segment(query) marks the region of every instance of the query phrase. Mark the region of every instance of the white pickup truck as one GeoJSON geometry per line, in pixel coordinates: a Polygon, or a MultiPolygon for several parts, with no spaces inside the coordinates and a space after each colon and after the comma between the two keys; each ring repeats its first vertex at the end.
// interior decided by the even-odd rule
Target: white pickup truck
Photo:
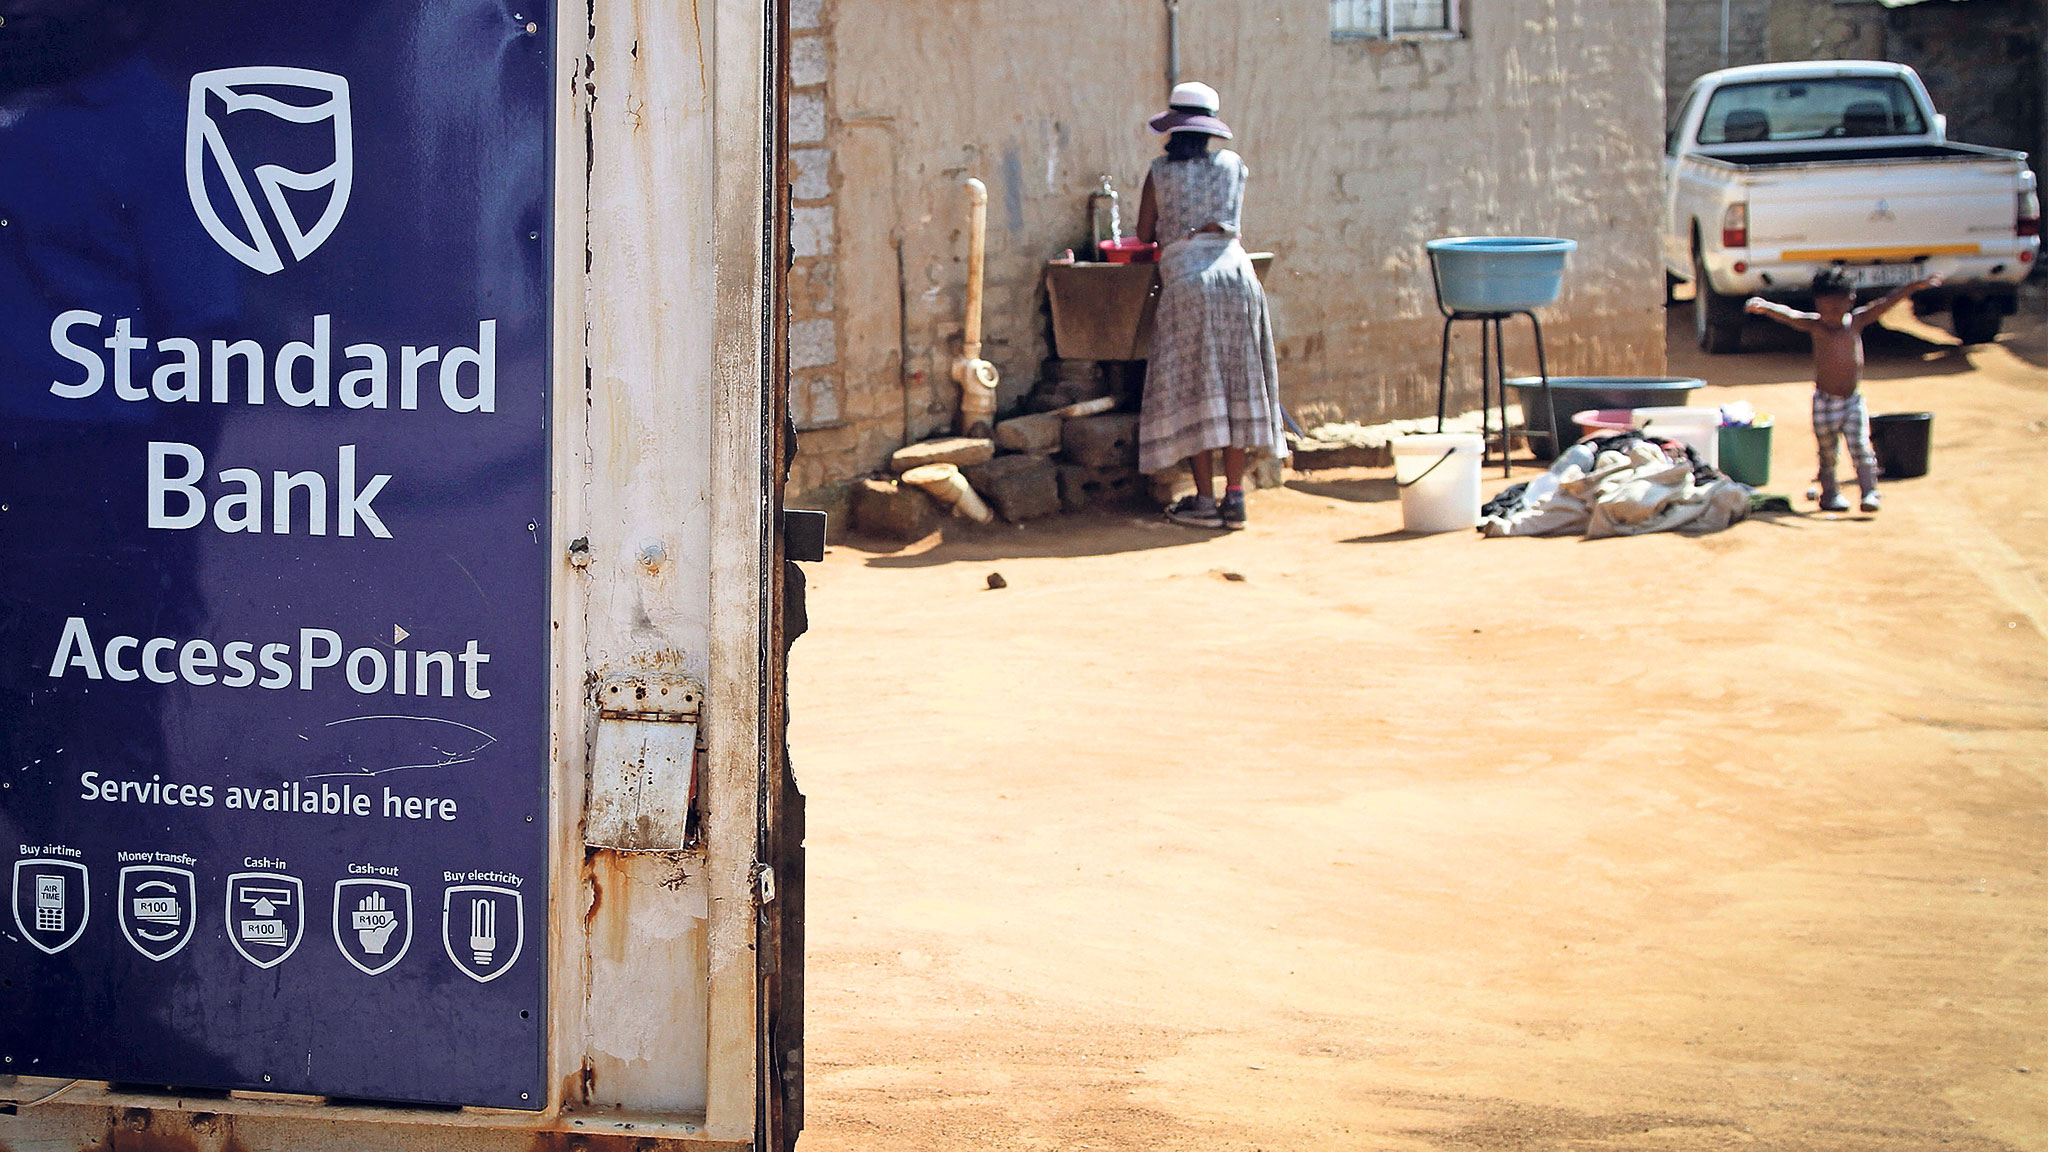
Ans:
{"type": "Polygon", "coordinates": [[[1956,335],[1967,343],[1989,342],[2015,307],[2017,287],[2031,271],[2039,249],[2039,199],[2025,153],[1949,142],[1919,77],[1907,66],[1883,62],[1811,61],[1738,67],[1709,73],[1696,81],[1674,117],[1667,138],[1663,245],[1668,285],[1693,282],[1698,343],[1709,352],[1738,352],[1745,322],[1742,303],[1751,294],[1803,306],[1814,274],[1839,265],[1858,287],[1875,293],[1937,273],[1944,285],[1914,297],[1916,313],[1949,312],[1956,335]]]}

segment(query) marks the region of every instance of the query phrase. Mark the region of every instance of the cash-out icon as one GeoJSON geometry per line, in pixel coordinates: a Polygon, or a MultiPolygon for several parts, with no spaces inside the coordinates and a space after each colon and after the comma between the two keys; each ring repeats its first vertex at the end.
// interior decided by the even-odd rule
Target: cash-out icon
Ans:
{"type": "Polygon", "coordinates": [[[349,878],[335,885],[332,926],[336,942],[347,962],[369,975],[377,975],[396,965],[407,954],[413,934],[413,915],[410,885],[394,881],[349,878]]]}

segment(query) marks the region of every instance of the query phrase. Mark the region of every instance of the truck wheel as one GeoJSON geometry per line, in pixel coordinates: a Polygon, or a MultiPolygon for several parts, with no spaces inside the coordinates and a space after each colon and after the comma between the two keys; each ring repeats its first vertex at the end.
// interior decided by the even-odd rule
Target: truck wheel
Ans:
{"type": "Polygon", "coordinates": [[[1950,309],[1952,326],[1957,337],[1965,344],[1984,344],[1994,342],[2001,328],[2003,314],[1994,301],[1958,297],[1951,302],[1950,309]]]}
{"type": "Polygon", "coordinates": [[[1742,299],[1717,293],[1712,287],[1703,262],[1696,254],[1694,264],[1694,305],[1696,336],[1700,348],[1711,354],[1739,353],[1745,316],[1742,299]]]}

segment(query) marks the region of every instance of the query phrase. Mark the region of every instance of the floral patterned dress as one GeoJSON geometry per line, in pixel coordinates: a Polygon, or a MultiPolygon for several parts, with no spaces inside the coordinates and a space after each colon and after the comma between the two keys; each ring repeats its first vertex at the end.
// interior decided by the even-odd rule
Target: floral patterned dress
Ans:
{"type": "Polygon", "coordinates": [[[1149,473],[1162,471],[1202,451],[1231,447],[1246,449],[1251,457],[1287,455],[1278,395],[1276,356],[1267,300],[1247,253],[1237,239],[1247,170],[1237,153],[1226,149],[1180,162],[1160,156],[1149,169],[1156,201],[1161,284],[1140,419],[1140,469],[1149,473]],[[1195,231],[1210,222],[1224,225],[1224,233],[1195,231]]]}

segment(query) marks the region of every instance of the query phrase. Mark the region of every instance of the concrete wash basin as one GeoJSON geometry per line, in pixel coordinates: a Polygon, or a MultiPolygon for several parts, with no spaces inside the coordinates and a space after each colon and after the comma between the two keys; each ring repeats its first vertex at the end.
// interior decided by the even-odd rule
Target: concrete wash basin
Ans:
{"type": "MultiPolygon", "coordinates": [[[[1047,264],[1046,279],[1054,326],[1054,355],[1067,360],[1142,360],[1148,357],[1157,291],[1157,265],[1078,262],[1071,264],[1047,264]]],[[[1274,257],[1272,253],[1250,253],[1254,268],[1262,281],[1274,257]]]]}

